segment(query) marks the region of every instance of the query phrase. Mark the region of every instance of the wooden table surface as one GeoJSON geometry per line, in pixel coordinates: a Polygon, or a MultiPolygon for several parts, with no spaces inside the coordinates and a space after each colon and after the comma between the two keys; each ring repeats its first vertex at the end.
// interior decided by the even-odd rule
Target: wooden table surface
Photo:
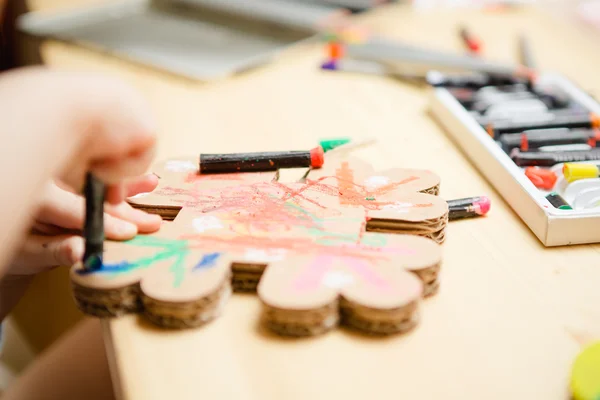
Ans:
{"type": "MultiPolygon", "coordinates": [[[[411,167],[432,169],[442,176],[442,196],[446,199],[486,194],[493,200],[488,218],[450,223],[447,236],[440,293],[423,304],[421,325],[409,335],[384,339],[372,339],[340,329],[326,335],[306,340],[285,340],[261,333],[257,328],[260,306],[256,295],[233,295],[221,318],[203,328],[185,331],[166,331],[152,327],[133,315],[104,323],[119,391],[124,399],[236,399],[253,400],[362,399],[376,397],[414,399],[545,399],[566,399],[570,365],[582,345],[600,335],[600,245],[545,249],[428,115],[426,89],[382,77],[320,72],[317,66],[323,54],[319,46],[295,48],[270,65],[229,80],[208,84],[196,83],[67,44],[45,42],[42,56],[49,65],[65,69],[89,69],[118,75],[135,85],[148,99],[160,127],[159,158],[207,152],[268,150],[310,147],[320,138],[335,136],[378,137],[378,145],[356,153],[380,167],[411,167]]],[[[364,22],[390,36],[441,49],[463,51],[456,32],[458,23],[466,22],[485,42],[485,53],[490,59],[516,60],[518,32],[529,34],[539,66],[566,74],[585,89],[600,94],[600,53],[591,36],[538,11],[522,10],[499,14],[459,11],[419,14],[396,4],[379,10],[364,18],[364,22]]]]}

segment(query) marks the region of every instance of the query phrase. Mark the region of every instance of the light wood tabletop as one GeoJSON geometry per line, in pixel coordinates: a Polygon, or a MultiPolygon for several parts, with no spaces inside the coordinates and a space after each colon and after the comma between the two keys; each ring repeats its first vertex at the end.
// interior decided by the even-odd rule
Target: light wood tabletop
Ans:
{"type": "MultiPolygon", "coordinates": [[[[258,328],[260,305],[256,295],[233,295],[220,318],[200,330],[170,331],[154,328],[134,315],[105,322],[104,326],[115,379],[122,399],[243,399],[250,400],[363,399],[375,397],[415,399],[567,399],[569,368],[581,346],[600,335],[600,245],[545,249],[528,229],[427,114],[427,89],[384,77],[322,72],[317,68],[324,54],[320,46],[305,45],[290,51],[269,65],[224,81],[204,85],[68,44],[45,42],[41,48],[44,61],[61,69],[88,69],[117,75],[136,86],[147,97],[160,128],[159,158],[210,152],[274,150],[310,147],[324,137],[349,136],[357,139],[375,136],[379,143],[356,153],[380,168],[396,166],[432,169],[442,177],[442,196],[447,199],[488,194],[493,202],[488,218],[451,222],[447,233],[439,294],[423,303],[421,324],[410,334],[385,339],[364,337],[340,328],[321,337],[301,340],[286,340],[262,333],[258,328]]],[[[365,23],[386,35],[439,49],[463,51],[456,29],[464,22],[484,41],[484,54],[491,59],[516,61],[518,34],[529,34],[538,66],[567,75],[586,90],[600,94],[600,54],[592,36],[534,9],[499,13],[464,11],[417,13],[402,5],[391,5],[362,18],[365,23]]]]}

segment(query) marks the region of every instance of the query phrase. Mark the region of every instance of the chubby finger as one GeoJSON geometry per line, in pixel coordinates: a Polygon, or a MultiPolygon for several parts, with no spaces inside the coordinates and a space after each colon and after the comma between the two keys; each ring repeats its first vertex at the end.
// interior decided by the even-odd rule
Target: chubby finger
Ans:
{"type": "MultiPolygon", "coordinates": [[[[44,200],[36,218],[38,225],[42,224],[54,226],[66,230],[82,230],[84,225],[85,215],[85,202],[84,198],[73,193],[61,189],[52,184],[48,189],[44,200]]],[[[135,224],[136,221],[141,222],[144,233],[147,231],[147,221],[137,214],[133,215],[127,213],[115,214],[129,216],[133,219],[128,221],[126,218],[120,218],[105,212],[104,219],[105,235],[107,239],[120,240],[125,240],[134,237],[138,232],[138,228],[135,224]]],[[[111,211],[111,206],[106,205],[106,209],[111,211]]]]}
{"type": "Polygon", "coordinates": [[[110,184],[122,183],[126,179],[139,176],[145,173],[152,162],[155,153],[154,146],[155,142],[148,140],[148,142],[136,144],[137,147],[143,149],[116,157],[107,158],[91,163],[90,168],[99,179],[110,184]]]}
{"type": "Polygon", "coordinates": [[[126,197],[134,196],[140,193],[145,193],[152,192],[158,185],[159,181],[158,177],[154,174],[146,174],[130,182],[125,185],[126,191],[126,197]]]}
{"type": "MultiPolygon", "coordinates": [[[[142,175],[131,179],[124,184],[124,190],[125,192],[124,197],[129,197],[134,196],[140,193],[145,193],[152,192],[158,186],[159,182],[158,176],[153,173],[142,175]]],[[[73,188],[59,180],[54,180],[53,183],[59,188],[73,193],[77,193],[73,188]]]]}
{"type": "Polygon", "coordinates": [[[129,221],[113,216],[106,212],[105,211],[104,218],[104,231],[106,239],[117,240],[126,240],[131,239],[136,236],[139,231],[140,231],[137,225],[131,221],[129,221]]]}
{"type": "Polygon", "coordinates": [[[153,174],[147,174],[136,178],[124,184],[113,185],[107,186],[106,201],[110,204],[118,204],[124,201],[128,197],[136,195],[140,193],[145,193],[152,192],[158,185],[159,181],[157,176],[153,174]]]}
{"type": "Polygon", "coordinates": [[[34,274],[48,270],[58,266],[71,266],[82,259],[84,251],[84,243],[83,238],[75,235],[46,236],[32,234],[26,237],[18,254],[11,264],[11,273],[23,275],[34,274]]]}
{"type": "Polygon", "coordinates": [[[105,201],[110,204],[115,205],[125,201],[126,195],[125,188],[123,184],[117,184],[115,185],[110,185],[106,187],[105,196],[105,201]]]}
{"type": "Polygon", "coordinates": [[[58,227],[54,225],[50,225],[48,224],[35,221],[32,227],[31,232],[32,234],[53,235],[63,235],[67,234],[72,235],[81,235],[81,231],[74,229],[67,229],[58,227]]]}
{"type": "MultiPolygon", "coordinates": [[[[162,218],[159,215],[149,214],[141,210],[136,209],[127,203],[124,202],[114,206],[107,206],[105,209],[108,214],[116,219],[128,221],[132,223],[136,226],[139,233],[151,233],[159,230],[162,222],[162,218]]],[[[106,228],[108,232],[108,226],[106,228]]]]}
{"type": "Polygon", "coordinates": [[[60,188],[52,183],[47,188],[44,197],[36,218],[36,222],[43,224],[52,225],[61,228],[82,230],[85,212],[85,204],[83,198],[73,193],[60,188]]]}

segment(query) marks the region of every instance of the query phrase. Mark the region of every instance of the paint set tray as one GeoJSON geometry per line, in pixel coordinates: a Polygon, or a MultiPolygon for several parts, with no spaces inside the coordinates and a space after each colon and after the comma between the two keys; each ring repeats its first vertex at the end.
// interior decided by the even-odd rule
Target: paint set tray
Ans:
{"type": "MultiPolygon", "coordinates": [[[[585,181],[586,187],[595,186],[600,192],[600,179],[596,178],[578,181],[568,184],[562,176],[563,163],[548,167],[555,172],[558,178],[551,190],[538,189],[525,174],[525,167],[519,167],[478,121],[470,111],[466,109],[454,95],[450,89],[438,87],[432,90],[430,105],[430,113],[445,129],[447,133],[469,158],[479,170],[545,246],[557,246],[600,242],[600,207],[581,207],[573,206],[573,209],[560,209],[553,206],[546,198],[549,193],[557,192],[571,204],[576,194],[573,190],[574,184],[585,181]]],[[[573,83],[561,76],[553,74],[544,74],[538,80],[535,86],[556,88],[569,98],[569,102],[592,113],[600,114],[600,105],[573,83]]],[[[600,161],[587,161],[584,163],[600,165],[600,161]]]]}

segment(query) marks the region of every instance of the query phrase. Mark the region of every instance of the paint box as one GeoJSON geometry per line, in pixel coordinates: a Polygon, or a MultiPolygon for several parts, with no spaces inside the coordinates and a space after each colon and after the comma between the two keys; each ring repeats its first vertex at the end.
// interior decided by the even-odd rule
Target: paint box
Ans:
{"type": "Polygon", "coordinates": [[[26,14],[18,20],[18,29],[35,37],[56,39],[75,43],[186,77],[205,81],[229,76],[268,62],[280,52],[292,45],[313,38],[327,24],[345,16],[348,11],[323,4],[300,3],[277,0],[248,1],[244,0],[125,0],[52,13],[36,12],[26,14]]]}
{"type": "MultiPolygon", "coordinates": [[[[600,242],[600,208],[566,210],[556,209],[547,201],[546,196],[555,189],[564,194],[565,187],[558,187],[565,184],[560,178],[552,190],[540,190],[525,176],[523,168],[517,166],[508,155],[452,94],[450,90],[443,88],[432,88],[430,107],[430,112],[445,129],[447,133],[463,151],[545,246],[557,246],[600,242]]],[[[571,99],[591,112],[600,113],[600,105],[575,85],[564,77],[554,74],[544,74],[538,82],[542,85],[554,85],[563,90],[571,99]]],[[[555,165],[555,169],[560,172],[561,165],[555,165]]]]}

